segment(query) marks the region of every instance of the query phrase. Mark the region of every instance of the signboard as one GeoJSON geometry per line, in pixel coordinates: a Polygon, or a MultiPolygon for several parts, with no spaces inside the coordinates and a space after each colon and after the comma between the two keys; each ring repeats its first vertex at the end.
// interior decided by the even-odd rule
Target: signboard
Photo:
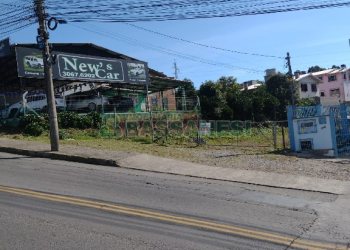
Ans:
{"type": "Polygon", "coordinates": [[[19,77],[36,78],[44,78],[44,66],[42,53],[40,50],[36,49],[17,47],[16,48],[16,55],[17,65],[18,75],[19,77]]]}
{"type": "MultiPolygon", "coordinates": [[[[121,82],[133,84],[147,84],[149,80],[148,73],[148,68],[146,62],[135,61],[131,61],[116,59],[82,55],[67,53],[63,53],[57,52],[56,62],[53,66],[53,78],[59,80],[69,80],[76,81],[76,80],[92,82],[109,82],[114,83],[121,82]]],[[[19,46],[16,50],[18,69],[18,75],[21,77],[30,77],[43,78],[44,76],[42,61],[41,51],[36,49],[20,48],[19,46]]]]}
{"type": "Polygon", "coordinates": [[[2,57],[6,56],[10,54],[10,43],[9,38],[7,38],[5,39],[0,41],[0,57],[2,57]]]}

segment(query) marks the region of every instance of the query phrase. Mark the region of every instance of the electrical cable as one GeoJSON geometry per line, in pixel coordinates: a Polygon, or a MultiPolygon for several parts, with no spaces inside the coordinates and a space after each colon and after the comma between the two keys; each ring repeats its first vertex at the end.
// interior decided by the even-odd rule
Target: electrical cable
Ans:
{"type": "Polygon", "coordinates": [[[239,54],[255,56],[264,57],[275,58],[280,59],[284,59],[284,57],[255,53],[244,52],[240,51],[222,48],[215,46],[195,42],[181,38],[176,37],[171,35],[169,35],[155,31],[133,24],[129,23],[123,23],[125,24],[138,29],[141,30],[147,31],[147,32],[151,33],[165,37],[180,41],[199,46],[203,47],[208,48],[214,49],[226,52],[235,53],[239,54]]]}
{"type": "Polygon", "coordinates": [[[249,68],[242,67],[220,62],[215,62],[217,61],[210,60],[196,56],[183,53],[173,50],[151,44],[145,43],[147,42],[142,41],[119,34],[114,34],[110,32],[103,32],[79,26],[80,25],[74,25],[70,24],[73,26],[83,30],[114,39],[120,40],[126,42],[130,45],[141,47],[157,51],[161,53],[171,55],[180,58],[193,61],[202,63],[214,66],[222,67],[231,69],[242,70],[250,72],[260,73],[264,71],[260,70],[249,68]]]}

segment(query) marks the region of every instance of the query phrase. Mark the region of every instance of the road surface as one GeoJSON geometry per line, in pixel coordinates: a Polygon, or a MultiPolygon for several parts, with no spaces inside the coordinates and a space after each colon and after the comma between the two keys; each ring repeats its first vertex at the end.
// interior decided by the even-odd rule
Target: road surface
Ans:
{"type": "Polygon", "coordinates": [[[60,161],[0,153],[0,249],[260,249],[333,248],[337,242],[344,250],[350,241],[348,217],[349,200],[347,196],[341,197],[329,194],[272,188],[178,176],[60,161]]]}

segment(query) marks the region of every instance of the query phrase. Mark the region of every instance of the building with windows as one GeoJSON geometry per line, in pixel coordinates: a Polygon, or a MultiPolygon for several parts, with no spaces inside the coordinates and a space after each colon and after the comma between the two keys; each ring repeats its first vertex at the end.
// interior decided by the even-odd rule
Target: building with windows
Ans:
{"type": "MultiPolygon", "coordinates": [[[[111,109],[117,112],[141,112],[150,109],[156,109],[160,111],[171,110],[176,111],[175,89],[186,82],[169,77],[162,73],[148,67],[147,63],[91,43],[51,43],[52,53],[56,56],[53,65],[53,81],[55,94],[63,96],[68,103],[70,96],[72,100],[71,104],[77,106],[88,96],[94,95],[98,96],[102,95],[108,97],[111,109]],[[157,97],[155,108],[151,103],[147,103],[147,95],[157,97]]],[[[22,101],[24,92],[34,93],[45,92],[46,86],[44,79],[44,73],[42,51],[38,49],[36,44],[14,44],[9,46],[9,53],[0,57],[0,110],[5,109],[12,104],[22,101]]],[[[97,103],[90,99],[90,107],[97,109],[97,103]]],[[[87,107],[78,111],[93,111],[87,107]]]]}
{"type": "Polygon", "coordinates": [[[316,77],[311,74],[304,74],[306,75],[299,76],[296,80],[298,83],[299,91],[299,95],[301,99],[306,98],[312,98],[319,97],[320,95],[319,89],[318,85],[322,82],[319,78],[316,77]]]}
{"type": "Polygon", "coordinates": [[[346,102],[350,102],[350,68],[346,68],[343,64],[342,67],[338,69],[329,69],[317,72],[299,75],[296,75],[296,79],[299,83],[300,94],[300,98],[320,97],[320,100],[323,105],[334,105],[346,102]]]}
{"type": "Polygon", "coordinates": [[[256,80],[251,80],[249,81],[244,82],[241,84],[241,88],[242,92],[244,90],[253,90],[257,88],[262,85],[261,83],[256,80]]]}

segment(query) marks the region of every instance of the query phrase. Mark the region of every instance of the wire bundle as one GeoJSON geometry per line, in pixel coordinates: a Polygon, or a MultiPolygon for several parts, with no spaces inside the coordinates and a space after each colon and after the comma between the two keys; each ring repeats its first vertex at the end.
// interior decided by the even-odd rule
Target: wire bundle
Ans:
{"type": "Polygon", "coordinates": [[[33,3],[28,1],[25,2],[21,1],[13,1],[15,2],[1,3],[0,4],[0,37],[5,37],[13,33],[31,25],[36,23],[36,19],[34,10],[33,3]]]}
{"type": "Polygon", "coordinates": [[[85,22],[89,21],[112,22],[128,22],[176,20],[206,18],[238,16],[265,14],[273,13],[336,7],[346,7],[350,6],[350,1],[340,0],[175,0],[117,0],[74,0],[64,1],[46,0],[46,6],[50,14],[56,17],[62,18],[70,22],[85,22]]]}

